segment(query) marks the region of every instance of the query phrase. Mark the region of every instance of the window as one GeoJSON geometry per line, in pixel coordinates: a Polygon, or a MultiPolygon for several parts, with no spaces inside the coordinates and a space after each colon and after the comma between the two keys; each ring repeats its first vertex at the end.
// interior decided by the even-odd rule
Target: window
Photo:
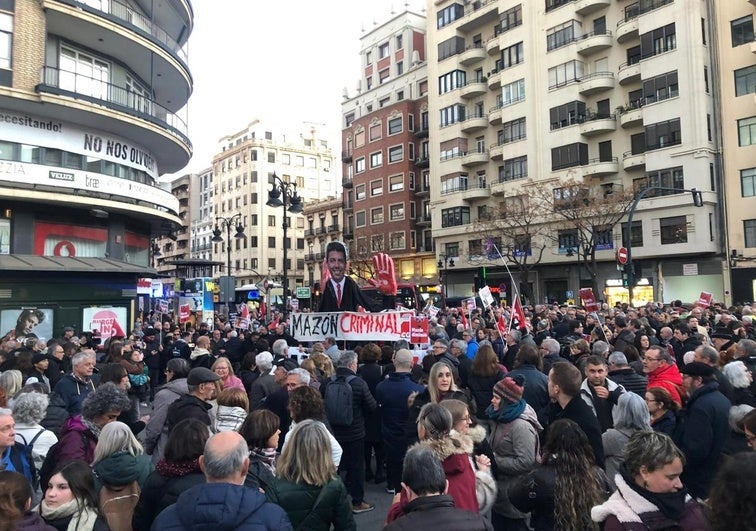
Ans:
{"type": "Polygon", "coordinates": [[[500,23],[495,30],[495,35],[503,33],[522,24],[522,6],[521,4],[509,9],[500,15],[500,23]]]}
{"type": "Polygon", "coordinates": [[[374,180],[370,182],[371,197],[382,195],[383,191],[383,183],[382,179],[377,179],[379,180],[374,180]]]}
{"type": "Polygon", "coordinates": [[[370,213],[371,217],[371,224],[375,225],[376,224],[382,224],[384,220],[383,207],[378,207],[371,209],[370,213]]]}
{"type": "Polygon", "coordinates": [[[681,140],[680,119],[675,119],[664,122],[660,122],[655,124],[647,125],[645,129],[646,147],[646,151],[663,148],[669,146],[681,144],[681,140]]]}
{"type": "Polygon", "coordinates": [[[268,237],[268,248],[273,249],[277,248],[276,247],[276,237],[274,236],[270,237],[268,237]]]}
{"type": "Polygon", "coordinates": [[[400,174],[400,175],[389,176],[389,192],[395,192],[404,190],[404,176],[400,174]]]}
{"type": "MultiPolygon", "coordinates": [[[[403,75],[404,71],[404,63],[402,62],[397,62],[396,64],[396,68],[397,76],[403,75]]],[[[397,94],[397,101],[400,101],[404,99],[404,95],[403,91],[398,91],[397,94]]]]}
{"type": "Polygon", "coordinates": [[[501,132],[500,132],[498,140],[499,144],[504,144],[527,138],[526,137],[526,117],[521,118],[508,122],[503,123],[501,132]]]}
{"type": "Polygon", "coordinates": [[[756,167],[745,169],[740,171],[742,197],[752,197],[756,196],[756,167]]]}
{"type": "Polygon", "coordinates": [[[639,191],[647,187],[659,187],[666,188],[669,190],[650,190],[644,197],[654,197],[677,194],[683,192],[685,188],[684,183],[683,167],[675,167],[648,172],[645,177],[633,180],[633,185],[634,191],[639,191]]]}
{"type": "Polygon", "coordinates": [[[753,42],[754,40],[753,15],[747,15],[747,16],[731,21],[731,30],[732,46],[734,47],[753,42]]]}
{"type": "Polygon", "coordinates": [[[561,254],[567,254],[568,252],[576,250],[578,247],[578,236],[577,231],[573,230],[560,230],[558,233],[558,252],[561,254]]]}
{"type": "MultiPolygon", "coordinates": [[[[385,69],[380,71],[379,74],[379,84],[382,84],[389,80],[390,74],[390,70],[391,69],[387,68],[385,69]]],[[[380,106],[382,107],[385,105],[381,104],[380,106]]]]}
{"type": "Polygon", "coordinates": [[[756,116],[751,117],[738,120],[738,130],[739,146],[756,145],[756,116]]]}
{"type": "Polygon", "coordinates": [[[672,50],[676,48],[676,43],[675,22],[665,26],[643,34],[641,35],[640,58],[644,59],[672,50]]]}
{"type": "Polygon", "coordinates": [[[518,157],[505,160],[503,165],[499,167],[499,182],[505,182],[524,178],[528,177],[527,156],[518,157]]]}
{"type": "Polygon", "coordinates": [[[608,250],[613,249],[613,233],[612,228],[600,227],[594,227],[594,237],[596,244],[596,250],[608,250]]]}
{"type": "Polygon", "coordinates": [[[525,82],[523,78],[512,83],[502,86],[502,106],[510,105],[525,99],[525,82]]]}
{"type": "Polygon", "coordinates": [[[366,225],[366,212],[364,211],[360,211],[355,213],[355,226],[359,228],[367,226],[366,225]]]}
{"type": "Polygon", "coordinates": [[[366,158],[362,157],[355,160],[355,174],[357,174],[361,173],[365,171],[365,159],[366,158]]]}
{"type": "Polygon", "coordinates": [[[380,45],[379,45],[378,49],[378,53],[379,59],[382,59],[389,56],[389,43],[387,42],[380,45]]]}
{"type": "Polygon", "coordinates": [[[364,184],[360,184],[355,187],[355,200],[359,201],[360,200],[364,200],[366,197],[366,185],[364,184]]]}
{"type": "Polygon", "coordinates": [[[59,61],[59,88],[71,91],[102,100],[109,100],[110,64],[86,53],[61,45],[59,61]]]}
{"type": "Polygon", "coordinates": [[[456,208],[443,209],[441,213],[442,224],[442,228],[456,226],[466,225],[470,223],[470,211],[469,207],[454,207],[456,208]]]}
{"type": "Polygon", "coordinates": [[[378,234],[380,235],[375,235],[371,236],[371,252],[379,252],[384,250],[384,238],[383,234],[378,234]]]}
{"type": "Polygon", "coordinates": [[[548,12],[562,6],[574,0],[546,0],[546,2],[545,6],[546,12],[548,12]]]}
{"type": "Polygon", "coordinates": [[[274,258],[269,258],[268,261],[268,265],[269,269],[276,269],[276,259],[274,258]]]}
{"type": "Polygon", "coordinates": [[[258,216],[257,214],[253,214],[249,216],[250,226],[257,226],[258,224],[258,216]]]}
{"type": "Polygon", "coordinates": [[[275,227],[276,225],[276,219],[275,215],[269,215],[268,218],[268,226],[271,227],[275,227]]]}
{"type": "Polygon", "coordinates": [[[756,219],[752,219],[748,220],[743,220],[745,247],[750,248],[756,247],[756,219]]]}
{"type": "Polygon", "coordinates": [[[438,44],[438,60],[441,61],[447,58],[465,51],[465,41],[463,37],[459,36],[455,36],[438,44]]]}
{"type": "Polygon", "coordinates": [[[388,134],[390,135],[397,134],[402,132],[402,117],[399,117],[388,120],[388,134]]]}
{"type": "Polygon", "coordinates": [[[643,82],[643,96],[645,103],[652,103],[670,98],[679,96],[678,78],[677,71],[673,71],[650,79],[643,82]]]}
{"type": "Polygon", "coordinates": [[[580,101],[573,101],[550,109],[550,114],[551,130],[554,130],[584,122],[586,115],[586,106],[584,102],[580,101]]]}
{"type": "Polygon", "coordinates": [[[382,128],[380,123],[376,123],[369,126],[369,136],[370,142],[372,142],[382,138],[382,128]]]}
{"type": "Polygon", "coordinates": [[[275,163],[275,152],[268,152],[267,157],[269,163],[275,163]]]}
{"type": "Polygon", "coordinates": [[[524,53],[523,42],[519,42],[502,50],[501,57],[499,65],[500,69],[506,69],[524,62],[524,53]]]}
{"type": "Polygon", "coordinates": [[[406,245],[406,240],[405,231],[400,231],[398,232],[394,232],[390,233],[390,250],[400,250],[405,249],[406,245]]]}
{"type": "Polygon", "coordinates": [[[555,171],[576,166],[588,164],[588,146],[584,143],[574,143],[567,145],[551,149],[552,167],[552,171],[555,171]]]}
{"type": "Polygon", "coordinates": [[[439,94],[443,94],[462,87],[466,85],[466,72],[459,70],[455,70],[453,71],[439,76],[438,85],[439,94]]]}
{"type": "Polygon", "coordinates": [[[392,147],[388,149],[388,155],[389,163],[393,163],[397,162],[402,161],[404,157],[403,152],[403,145],[392,147]]]}
{"type": "Polygon", "coordinates": [[[259,247],[258,246],[258,237],[256,236],[250,236],[249,239],[249,243],[250,247],[255,248],[259,247]]]}
{"type": "Polygon", "coordinates": [[[735,82],[736,96],[740,96],[756,92],[756,64],[742,69],[735,70],[734,74],[735,82]]]}
{"type": "Polygon", "coordinates": [[[454,123],[464,121],[465,119],[465,108],[460,104],[456,104],[454,105],[440,109],[440,123],[441,127],[447,126],[454,123]]]}
{"type": "Polygon", "coordinates": [[[447,258],[458,257],[459,255],[459,242],[453,242],[451,243],[446,243],[444,246],[444,253],[447,258]]]}
{"type": "Polygon", "coordinates": [[[382,165],[382,153],[381,151],[370,154],[370,169],[378,167],[382,165]]]}
{"type": "Polygon", "coordinates": [[[547,51],[553,50],[574,42],[581,33],[581,23],[575,20],[571,20],[560,25],[547,30],[547,51]]]}
{"type": "Polygon", "coordinates": [[[405,219],[405,212],[404,203],[396,203],[398,204],[393,204],[389,206],[389,221],[399,221],[405,219]]]}
{"type": "Polygon", "coordinates": [[[13,29],[13,16],[7,13],[0,13],[0,68],[11,69],[13,29]]]}
{"type": "Polygon", "coordinates": [[[676,217],[661,218],[660,221],[661,244],[666,244],[687,243],[687,222],[685,216],[674,216],[676,217]]]}
{"type": "MultiPolygon", "coordinates": [[[[631,239],[630,243],[633,248],[643,246],[643,240],[642,221],[633,221],[630,235],[631,239]]],[[[627,241],[627,223],[621,223],[622,239],[622,244],[625,245],[627,241]]]]}
{"type": "Polygon", "coordinates": [[[437,30],[461,18],[464,13],[464,6],[459,3],[454,3],[440,10],[437,14],[437,30]]]}
{"type": "Polygon", "coordinates": [[[396,44],[396,48],[397,50],[401,50],[403,47],[403,36],[400,34],[396,36],[395,40],[396,44]]]}
{"type": "Polygon", "coordinates": [[[553,67],[548,70],[549,87],[551,90],[575,81],[579,81],[584,74],[585,65],[582,61],[573,60],[553,67]]]}

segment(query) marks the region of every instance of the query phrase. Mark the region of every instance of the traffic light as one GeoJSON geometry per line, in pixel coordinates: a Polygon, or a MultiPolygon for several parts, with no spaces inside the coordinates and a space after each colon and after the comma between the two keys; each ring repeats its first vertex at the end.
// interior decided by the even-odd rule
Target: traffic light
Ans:
{"type": "Polygon", "coordinates": [[[697,190],[696,188],[692,188],[691,191],[694,206],[697,207],[703,207],[703,205],[702,192],[697,190]]]}

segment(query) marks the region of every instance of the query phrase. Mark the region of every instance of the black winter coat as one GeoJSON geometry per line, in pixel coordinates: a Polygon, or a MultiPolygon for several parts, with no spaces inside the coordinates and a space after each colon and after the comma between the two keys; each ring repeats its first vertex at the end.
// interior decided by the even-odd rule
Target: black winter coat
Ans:
{"type": "Polygon", "coordinates": [[[648,382],[648,378],[637,374],[633,368],[629,367],[610,371],[608,375],[611,380],[617,384],[625,388],[627,391],[635,393],[644,398],[648,382]]]}
{"type": "MultiPolygon", "coordinates": [[[[349,384],[352,388],[353,423],[349,426],[332,426],[334,437],[340,442],[353,442],[364,438],[366,434],[366,417],[377,410],[377,404],[366,382],[358,376],[350,380],[349,384]]],[[[347,377],[355,374],[351,369],[340,367],[336,369],[336,377],[347,377]]],[[[329,384],[328,380],[325,385],[321,387],[323,397],[329,384]]]]}
{"type": "Polygon", "coordinates": [[[134,530],[149,530],[156,517],[166,508],[176,502],[181,493],[198,484],[205,483],[205,476],[199,471],[180,476],[163,476],[157,471],[153,471],[147,478],[141,490],[140,496],[132,517],[132,526],[134,530]]]}
{"type": "MultiPolygon", "coordinates": [[[[376,398],[376,388],[383,378],[383,368],[375,360],[362,365],[358,370],[357,373],[367,384],[374,399],[376,398]]],[[[365,440],[371,442],[379,442],[382,440],[381,431],[381,421],[380,412],[377,408],[372,412],[365,416],[365,440]]]]}
{"type": "MultiPolygon", "coordinates": [[[[581,428],[586,435],[593,450],[596,464],[603,469],[604,465],[604,454],[601,429],[597,418],[591,409],[580,396],[575,396],[567,405],[564,409],[561,409],[557,403],[552,403],[545,409],[546,415],[545,421],[549,424],[559,419],[566,418],[575,421],[581,428]]],[[[545,441],[548,426],[547,426],[542,435],[545,441]]],[[[539,421],[542,421],[543,415],[539,413],[539,421]]]]}
{"type": "Polygon", "coordinates": [[[470,531],[492,531],[492,527],[488,520],[479,514],[456,508],[452,497],[448,495],[436,495],[416,498],[402,507],[404,515],[385,527],[383,531],[399,531],[406,530],[410,531],[440,529],[450,529],[470,531]]]}

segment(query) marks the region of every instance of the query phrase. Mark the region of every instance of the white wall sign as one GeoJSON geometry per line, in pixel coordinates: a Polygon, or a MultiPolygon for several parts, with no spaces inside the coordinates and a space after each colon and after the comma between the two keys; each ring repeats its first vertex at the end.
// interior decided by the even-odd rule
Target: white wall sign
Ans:
{"type": "Polygon", "coordinates": [[[691,264],[683,264],[683,276],[697,276],[698,274],[698,265],[697,263],[693,263],[691,264]]]}

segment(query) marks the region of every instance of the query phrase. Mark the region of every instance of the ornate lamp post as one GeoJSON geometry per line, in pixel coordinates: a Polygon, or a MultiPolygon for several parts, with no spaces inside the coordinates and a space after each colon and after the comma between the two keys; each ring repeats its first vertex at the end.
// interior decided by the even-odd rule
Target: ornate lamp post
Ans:
{"type": "Polygon", "coordinates": [[[226,266],[225,275],[220,277],[220,292],[225,295],[225,301],[227,304],[235,300],[235,279],[231,274],[231,230],[235,227],[236,233],[233,237],[238,239],[245,238],[244,227],[241,223],[242,214],[238,213],[228,218],[216,215],[215,219],[216,223],[211,241],[217,243],[224,242],[222,235],[222,228],[225,228],[226,234],[226,266]]]}

